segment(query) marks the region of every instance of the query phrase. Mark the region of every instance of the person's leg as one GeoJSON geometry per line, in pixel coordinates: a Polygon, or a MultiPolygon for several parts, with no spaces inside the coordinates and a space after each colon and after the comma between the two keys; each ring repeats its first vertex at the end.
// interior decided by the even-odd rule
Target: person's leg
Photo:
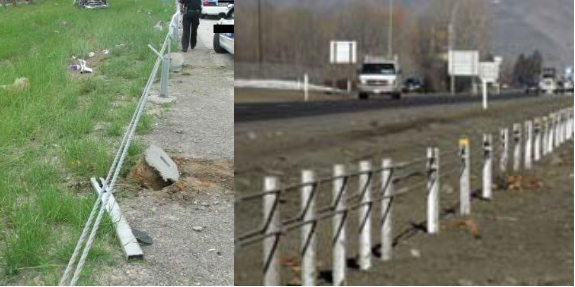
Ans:
{"type": "Polygon", "coordinates": [[[185,14],[184,13],[183,22],[183,26],[182,45],[182,50],[186,51],[190,42],[190,30],[192,22],[189,16],[185,14]]]}
{"type": "Polygon", "coordinates": [[[195,47],[197,43],[197,30],[200,23],[199,16],[200,15],[197,15],[193,17],[192,23],[192,27],[190,43],[192,49],[195,48],[195,47]]]}

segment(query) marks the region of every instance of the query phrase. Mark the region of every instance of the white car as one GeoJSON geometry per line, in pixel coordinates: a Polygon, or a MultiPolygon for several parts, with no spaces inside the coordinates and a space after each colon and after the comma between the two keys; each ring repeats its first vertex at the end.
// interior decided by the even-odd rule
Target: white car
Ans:
{"type": "MultiPolygon", "coordinates": [[[[228,52],[233,55],[234,53],[234,33],[222,33],[220,34],[214,34],[213,46],[216,53],[224,53],[228,52]]],[[[234,9],[232,6],[231,8],[225,16],[225,17],[219,20],[217,24],[226,25],[234,25],[234,9]]]]}
{"type": "Polygon", "coordinates": [[[206,16],[213,16],[224,17],[228,12],[231,6],[229,6],[234,4],[234,0],[205,0],[203,1],[202,2],[202,8],[200,17],[203,18],[206,16]]]}

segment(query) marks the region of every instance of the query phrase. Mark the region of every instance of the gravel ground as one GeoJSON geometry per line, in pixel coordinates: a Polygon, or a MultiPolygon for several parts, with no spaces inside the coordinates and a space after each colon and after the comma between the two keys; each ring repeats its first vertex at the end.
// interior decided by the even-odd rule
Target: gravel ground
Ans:
{"type": "MultiPolygon", "coordinates": [[[[481,135],[485,132],[495,133],[499,128],[547,114],[560,108],[573,106],[573,98],[535,98],[516,101],[503,101],[494,103],[489,112],[482,112],[478,104],[414,108],[312,117],[270,122],[256,122],[236,125],[235,191],[240,195],[260,190],[263,176],[278,175],[284,184],[296,183],[301,169],[312,169],[320,176],[328,176],[334,163],[348,164],[350,171],[356,170],[359,160],[369,160],[378,165],[382,157],[390,157],[397,162],[423,158],[427,147],[438,146],[442,153],[443,170],[441,207],[445,215],[440,236],[429,236],[420,231],[419,224],[425,220],[425,190],[408,194],[395,202],[395,223],[394,234],[397,244],[394,249],[395,258],[391,263],[381,264],[374,258],[375,265],[370,272],[360,272],[351,264],[348,276],[349,285],[531,285],[544,284],[559,285],[573,282],[573,232],[572,143],[561,148],[561,165],[551,158],[539,163],[533,172],[521,172],[527,185],[537,182],[537,187],[528,186],[521,191],[511,191],[501,187],[496,190],[494,202],[473,201],[473,215],[465,219],[452,215],[452,209],[457,206],[457,181],[453,167],[456,160],[458,137],[465,135],[471,137],[473,168],[472,189],[477,190],[480,186],[479,178],[481,135]]],[[[236,250],[235,285],[261,284],[261,244],[236,250]]],[[[285,236],[280,247],[283,284],[299,284],[299,233],[295,232],[285,236]]],[[[259,226],[261,215],[261,202],[236,204],[235,227],[236,236],[259,226]]],[[[320,284],[329,285],[331,252],[325,243],[330,241],[331,222],[322,222],[318,227],[320,284]]],[[[299,209],[298,192],[284,197],[280,206],[283,219],[295,216],[299,209]]],[[[357,248],[357,214],[353,214],[348,229],[350,263],[354,262],[357,248]]],[[[330,186],[325,186],[318,194],[318,207],[330,203],[330,186]]],[[[407,171],[424,171],[423,163],[407,171]]],[[[377,223],[374,219],[372,230],[377,230],[377,223]]],[[[373,212],[378,215],[379,209],[376,205],[373,212]]],[[[415,184],[417,180],[403,185],[415,184]]],[[[351,185],[358,186],[354,180],[351,185]]]]}
{"type": "Polygon", "coordinates": [[[184,54],[184,65],[182,71],[171,75],[169,85],[170,95],[177,98],[176,103],[167,106],[148,103],[147,110],[156,116],[156,123],[151,132],[142,139],[147,144],[154,144],[162,148],[177,160],[182,175],[179,182],[161,191],[139,190],[118,195],[121,208],[133,228],[148,233],[155,242],[149,246],[142,246],[145,258],[142,262],[126,263],[122,261],[119,268],[111,268],[102,282],[107,285],[233,285],[234,264],[233,241],[234,220],[232,183],[233,179],[234,136],[233,107],[234,96],[233,87],[234,70],[232,54],[215,54],[212,44],[214,20],[202,20],[199,29],[198,46],[184,54]]]}

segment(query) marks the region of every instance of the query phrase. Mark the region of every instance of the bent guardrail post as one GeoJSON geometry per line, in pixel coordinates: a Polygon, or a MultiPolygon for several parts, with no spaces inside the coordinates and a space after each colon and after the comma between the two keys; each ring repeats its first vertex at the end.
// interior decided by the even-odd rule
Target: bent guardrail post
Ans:
{"type": "Polygon", "coordinates": [[[316,218],[316,204],[315,200],[318,186],[314,183],[314,172],[309,170],[304,170],[302,173],[302,182],[301,195],[302,221],[306,224],[301,227],[301,250],[302,261],[301,268],[302,286],[315,286],[316,270],[316,229],[317,223],[316,218]]]}
{"type": "Polygon", "coordinates": [[[373,177],[371,162],[367,161],[363,161],[359,163],[359,190],[361,207],[359,209],[359,228],[360,226],[359,235],[359,264],[360,270],[368,270],[372,267],[371,256],[371,218],[372,206],[371,197],[373,177]]]}
{"type": "Polygon", "coordinates": [[[348,180],[345,176],[345,165],[336,165],[334,168],[333,195],[333,207],[335,210],[336,214],[333,218],[333,286],[344,286],[347,284],[345,279],[346,269],[346,222],[348,217],[348,213],[346,209],[346,191],[348,184],[348,180]]]}
{"type": "Polygon", "coordinates": [[[280,194],[278,190],[279,186],[279,180],[275,177],[266,177],[264,180],[264,193],[266,193],[263,197],[264,209],[263,207],[264,223],[264,233],[271,236],[264,239],[263,246],[264,255],[263,260],[264,264],[263,268],[264,280],[264,286],[280,286],[280,266],[278,250],[280,235],[280,227],[279,200],[280,194]]]}
{"type": "Polygon", "coordinates": [[[471,174],[470,169],[470,141],[468,137],[464,137],[459,140],[460,153],[461,159],[461,167],[462,169],[460,177],[460,215],[469,215],[471,212],[471,187],[470,178],[471,174]]]}
{"type": "Polygon", "coordinates": [[[428,162],[427,163],[428,174],[427,193],[427,232],[430,234],[435,234],[439,233],[439,153],[438,149],[434,148],[428,148],[427,153],[428,162]]]}
{"type": "Polygon", "coordinates": [[[394,198],[392,196],[394,192],[394,184],[393,180],[394,176],[394,170],[392,166],[392,159],[384,159],[382,162],[382,182],[381,221],[380,223],[381,227],[381,261],[390,261],[392,258],[393,234],[393,216],[392,214],[394,198]]]}
{"type": "Polygon", "coordinates": [[[493,138],[491,134],[485,134],[483,141],[484,142],[483,146],[484,150],[483,167],[483,176],[482,195],[483,199],[492,200],[493,198],[493,148],[492,141],[493,143],[493,138]]]}

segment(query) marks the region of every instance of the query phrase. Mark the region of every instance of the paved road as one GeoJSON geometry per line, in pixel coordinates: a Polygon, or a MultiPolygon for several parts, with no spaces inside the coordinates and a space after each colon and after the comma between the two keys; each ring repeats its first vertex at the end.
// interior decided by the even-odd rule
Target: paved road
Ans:
{"type": "MultiPolygon", "coordinates": [[[[268,120],[276,120],[294,118],[316,116],[343,113],[351,113],[382,109],[419,107],[423,106],[446,105],[454,105],[475,102],[481,103],[481,97],[460,95],[461,96],[441,95],[426,95],[422,96],[415,96],[403,98],[402,100],[380,99],[371,99],[367,101],[350,100],[314,102],[306,103],[302,102],[282,103],[235,104],[235,123],[268,120]]],[[[515,93],[497,96],[490,99],[492,101],[522,99],[535,96],[521,93],[515,93]]]]}

